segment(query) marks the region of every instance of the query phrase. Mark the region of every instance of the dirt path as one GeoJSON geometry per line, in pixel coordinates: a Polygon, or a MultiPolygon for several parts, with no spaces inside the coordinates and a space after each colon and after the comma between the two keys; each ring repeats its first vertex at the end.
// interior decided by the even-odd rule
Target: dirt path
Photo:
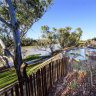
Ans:
{"type": "Polygon", "coordinates": [[[64,78],[63,78],[54,84],[53,86],[49,91],[49,92],[48,96],[96,96],[96,74],[93,74],[93,85],[95,86],[91,86],[90,79],[91,81],[90,76],[89,72],[87,75],[86,72],[78,71],[79,72],[75,71],[74,72],[68,73],[68,75],[64,78]]]}

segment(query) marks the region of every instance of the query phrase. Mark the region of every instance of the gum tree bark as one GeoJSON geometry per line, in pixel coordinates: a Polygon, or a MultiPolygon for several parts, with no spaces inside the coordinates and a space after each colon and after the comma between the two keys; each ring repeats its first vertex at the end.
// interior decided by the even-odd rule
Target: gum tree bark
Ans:
{"type": "Polygon", "coordinates": [[[1,58],[4,63],[5,61],[5,66],[8,67],[10,67],[8,61],[8,57],[11,57],[13,60],[13,56],[12,55],[5,45],[1,38],[0,39],[0,44],[3,50],[3,54],[2,52],[3,55],[0,55],[0,59],[1,58]]]}
{"type": "Polygon", "coordinates": [[[15,15],[15,9],[13,7],[11,0],[6,0],[9,6],[9,10],[10,14],[12,27],[14,40],[14,46],[15,44],[14,53],[14,63],[17,74],[19,82],[20,81],[22,80],[21,72],[20,71],[20,67],[22,63],[21,50],[21,42],[19,32],[18,28],[19,29],[18,23],[15,15]]]}

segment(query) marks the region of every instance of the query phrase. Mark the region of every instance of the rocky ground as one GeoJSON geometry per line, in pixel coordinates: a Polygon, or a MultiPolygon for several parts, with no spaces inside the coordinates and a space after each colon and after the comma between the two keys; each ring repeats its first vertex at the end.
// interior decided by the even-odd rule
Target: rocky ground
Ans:
{"type": "Polygon", "coordinates": [[[53,86],[49,91],[49,92],[48,96],[96,96],[96,76],[95,72],[91,74],[93,75],[91,76],[90,73],[90,72],[87,73],[83,71],[76,71],[68,73],[68,75],[64,78],[61,79],[53,85],[53,86]],[[93,77],[91,78],[89,77],[93,77]]]}

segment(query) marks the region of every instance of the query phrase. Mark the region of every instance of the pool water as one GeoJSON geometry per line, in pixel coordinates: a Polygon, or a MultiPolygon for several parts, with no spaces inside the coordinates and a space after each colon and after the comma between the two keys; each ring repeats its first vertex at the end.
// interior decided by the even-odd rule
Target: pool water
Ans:
{"type": "Polygon", "coordinates": [[[79,59],[82,60],[93,60],[94,59],[95,61],[96,58],[93,58],[86,56],[85,51],[88,50],[92,51],[96,51],[96,49],[83,48],[72,48],[74,49],[70,49],[66,50],[66,56],[73,58],[79,59]]]}

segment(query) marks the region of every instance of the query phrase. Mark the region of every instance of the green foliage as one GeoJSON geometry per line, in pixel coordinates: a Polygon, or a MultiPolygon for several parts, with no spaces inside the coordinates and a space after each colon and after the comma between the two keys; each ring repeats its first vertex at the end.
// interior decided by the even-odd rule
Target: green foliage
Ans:
{"type": "Polygon", "coordinates": [[[50,48],[51,54],[53,53],[54,49],[54,43],[55,45],[57,43],[56,39],[57,41],[56,29],[54,27],[52,31],[50,29],[48,26],[49,25],[43,25],[45,26],[41,26],[42,32],[42,36],[41,34],[42,39],[38,41],[38,45],[41,47],[50,48]]]}
{"type": "Polygon", "coordinates": [[[89,45],[91,43],[91,39],[89,39],[86,41],[89,45]]]}
{"type": "Polygon", "coordinates": [[[93,37],[95,38],[91,38],[94,40],[96,40],[96,37],[93,37]]]}
{"type": "Polygon", "coordinates": [[[71,32],[72,27],[71,29],[71,27],[66,27],[64,28],[59,28],[58,31],[58,40],[60,44],[61,48],[63,48],[72,46],[76,45],[74,46],[78,45],[80,38],[82,34],[82,32],[81,28],[77,28],[75,31],[71,32]]]}
{"type": "Polygon", "coordinates": [[[35,46],[37,43],[37,41],[30,38],[23,38],[21,41],[21,45],[24,46],[35,46]]]}
{"type": "Polygon", "coordinates": [[[60,28],[58,29],[58,40],[62,49],[63,48],[68,46],[68,40],[69,38],[68,38],[70,36],[69,29],[71,30],[70,26],[69,28],[67,27],[67,28],[60,28]],[[67,30],[68,29],[68,30],[67,30]]]}
{"type": "Polygon", "coordinates": [[[6,36],[2,37],[2,39],[7,47],[12,47],[14,45],[14,41],[13,38],[12,38],[8,36],[4,37],[6,36]]]}
{"type": "Polygon", "coordinates": [[[78,86],[77,85],[77,81],[75,80],[71,82],[69,83],[71,84],[69,84],[71,88],[78,86]]]}
{"type": "MultiPolygon", "coordinates": [[[[22,1],[21,3],[21,0],[16,0],[16,2],[13,1],[15,0],[12,0],[12,2],[15,10],[15,8],[16,8],[15,12],[17,20],[18,20],[19,30],[20,28],[19,32],[20,32],[21,39],[25,36],[28,30],[34,23],[40,19],[47,10],[53,3],[52,0],[26,0],[26,2],[22,1]]],[[[11,24],[11,20],[10,15],[7,4],[6,3],[2,3],[1,1],[0,6],[0,17],[1,17],[5,20],[11,24]]],[[[10,33],[11,30],[4,24],[2,22],[1,25],[2,32],[10,33]]]]}
{"type": "Polygon", "coordinates": [[[39,46],[43,46],[47,48],[49,47],[51,51],[52,54],[54,48],[54,44],[56,44],[58,40],[59,45],[60,43],[61,48],[63,48],[73,46],[77,46],[79,44],[80,38],[82,34],[82,31],[80,27],[76,28],[76,30],[72,32],[71,33],[72,28],[68,26],[64,28],[62,28],[56,29],[55,27],[51,28],[54,30],[50,31],[50,29],[48,25],[43,25],[45,26],[41,26],[42,32],[42,38],[39,42],[38,40],[39,46]]]}
{"type": "MultiPolygon", "coordinates": [[[[24,46],[35,46],[37,43],[37,41],[30,38],[23,38],[21,41],[21,45],[24,46]]],[[[2,39],[7,47],[12,48],[14,45],[14,41],[12,37],[8,36],[4,37],[6,36],[2,37],[2,39]]],[[[1,47],[0,51],[2,49],[1,47]]]]}

